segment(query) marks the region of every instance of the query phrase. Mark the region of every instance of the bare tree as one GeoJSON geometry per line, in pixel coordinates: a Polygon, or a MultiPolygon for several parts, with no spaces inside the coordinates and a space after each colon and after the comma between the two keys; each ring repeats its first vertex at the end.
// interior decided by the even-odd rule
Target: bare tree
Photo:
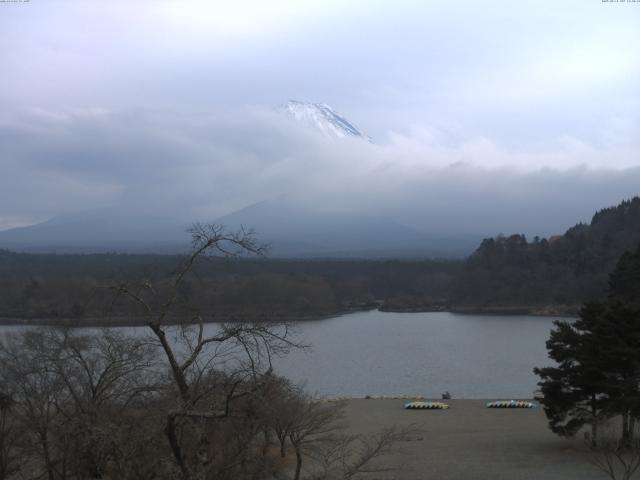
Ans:
{"type": "Polygon", "coordinates": [[[18,445],[21,457],[31,459],[28,466],[30,478],[39,478],[41,474],[52,480],[71,478],[100,478],[121,453],[121,441],[128,426],[126,415],[134,404],[151,395],[156,389],[153,370],[154,349],[145,342],[106,330],[86,335],[70,329],[38,329],[25,331],[6,337],[0,346],[0,362],[2,382],[12,393],[11,418],[25,434],[24,443],[18,445]]]}
{"type": "Polygon", "coordinates": [[[278,442],[279,453],[281,458],[286,458],[287,454],[287,444],[289,436],[295,428],[305,401],[302,389],[294,385],[285,378],[274,375],[270,375],[262,393],[263,399],[262,414],[265,420],[264,428],[265,430],[265,448],[268,448],[270,433],[274,434],[278,442]]]}
{"type": "Polygon", "coordinates": [[[182,294],[181,286],[198,261],[209,255],[234,257],[245,254],[262,255],[266,247],[257,243],[253,231],[228,232],[223,226],[212,224],[195,224],[189,231],[192,237],[192,251],[176,272],[170,284],[159,287],[147,278],[134,285],[121,285],[115,288],[118,294],[132,300],[146,318],[146,323],[162,350],[178,399],[177,404],[167,412],[165,431],[174,459],[184,480],[205,478],[213,462],[209,435],[214,422],[245,414],[233,409],[234,401],[253,394],[262,388],[261,374],[271,370],[272,356],[283,354],[296,345],[291,339],[291,333],[288,324],[252,323],[222,323],[213,333],[206,332],[202,313],[196,310],[182,294]]]}
{"type": "Polygon", "coordinates": [[[10,478],[19,471],[22,465],[22,458],[17,444],[21,440],[22,432],[13,411],[15,407],[15,402],[11,395],[6,393],[0,392],[0,480],[5,480],[10,478]]]}
{"type": "Polygon", "coordinates": [[[294,480],[300,480],[302,465],[305,451],[310,451],[312,446],[325,442],[330,442],[335,434],[345,426],[339,423],[343,416],[344,403],[340,402],[328,404],[307,401],[302,396],[295,404],[291,402],[290,411],[291,421],[289,425],[289,439],[295,451],[296,461],[294,480]]]}
{"type": "Polygon", "coordinates": [[[69,329],[48,330],[50,348],[46,354],[47,363],[63,384],[67,394],[65,402],[58,405],[59,412],[64,418],[64,434],[69,438],[74,454],[70,465],[78,477],[87,476],[98,479],[107,467],[122,451],[119,446],[123,436],[123,430],[127,430],[127,422],[120,421],[133,404],[139,403],[158,390],[158,378],[153,367],[156,359],[156,348],[141,339],[127,336],[120,332],[105,329],[95,334],[81,334],[69,329]]]}
{"type": "Polygon", "coordinates": [[[640,467],[640,438],[638,428],[634,426],[635,431],[629,432],[629,438],[621,438],[618,432],[610,424],[601,425],[598,437],[595,443],[589,442],[588,446],[589,450],[589,459],[591,463],[605,474],[612,480],[630,480],[640,467]]]}
{"type": "Polygon", "coordinates": [[[412,425],[404,428],[396,427],[386,428],[373,435],[353,435],[343,434],[333,439],[333,441],[320,444],[320,448],[315,449],[312,454],[315,461],[316,469],[308,478],[312,480],[347,480],[357,478],[363,475],[372,474],[376,475],[400,470],[396,467],[392,467],[380,461],[385,457],[401,451],[398,445],[417,431],[412,425]]]}
{"type": "Polygon", "coordinates": [[[0,375],[2,375],[2,382],[9,391],[16,403],[13,413],[25,432],[24,450],[22,454],[32,459],[38,459],[29,466],[34,478],[46,477],[50,480],[65,478],[67,445],[57,436],[56,431],[62,420],[58,406],[66,401],[63,385],[52,370],[43,353],[48,346],[41,332],[26,331],[4,339],[0,347],[0,375]]]}
{"type": "Polygon", "coordinates": [[[295,454],[295,465],[292,474],[293,480],[307,479],[312,480],[345,480],[355,478],[363,474],[390,472],[393,469],[377,461],[381,458],[396,451],[399,443],[416,430],[411,426],[404,428],[389,428],[372,435],[357,435],[345,433],[349,430],[344,420],[345,402],[322,402],[311,400],[298,389],[286,384],[279,391],[278,399],[272,403],[267,420],[273,429],[280,443],[280,455],[286,456],[285,442],[288,441],[295,454]]]}

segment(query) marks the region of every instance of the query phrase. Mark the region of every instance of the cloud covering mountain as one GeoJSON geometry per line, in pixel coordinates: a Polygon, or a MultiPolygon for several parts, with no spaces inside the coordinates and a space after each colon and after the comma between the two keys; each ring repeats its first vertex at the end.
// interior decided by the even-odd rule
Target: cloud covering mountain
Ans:
{"type": "Polygon", "coordinates": [[[490,235],[501,231],[540,234],[559,233],[579,219],[588,220],[594,210],[638,193],[640,138],[640,10],[631,5],[573,0],[558,3],[450,2],[298,2],[249,0],[216,5],[203,0],[143,2],[67,2],[9,3],[1,7],[0,26],[7,48],[0,51],[0,230],[94,209],[116,209],[136,217],[159,216],[180,224],[223,217],[251,205],[282,198],[321,215],[340,214],[391,219],[404,228],[428,234],[490,235]],[[285,118],[272,108],[290,98],[325,102],[341,114],[338,119],[318,105],[306,110],[329,131],[345,133],[341,141],[327,141],[325,134],[285,118]],[[347,133],[358,131],[373,136],[375,145],[347,133]]]}
{"type": "MultiPolygon", "coordinates": [[[[2,158],[5,174],[0,178],[1,214],[10,215],[20,211],[24,217],[38,219],[105,206],[138,215],[162,216],[177,225],[197,220],[214,220],[252,204],[284,196],[295,206],[323,214],[364,215],[391,218],[403,226],[431,235],[484,235],[513,231],[544,235],[562,231],[580,219],[587,220],[594,210],[635,194],[640,183],[640,168],[616,169],[593,168],[582,163],[598,156],[599,152],[569,143],[554,151],[514,151],[486,139],[474,139],[446,147],[427,136],[409,138],[393,134],[383,146],[348,138],[340,142],[327,141],[323,134],[289,121],[270,109],[254,109],[229,112],[214,112],[70,110],[65,112],[22,111],[0,122],[0,136],[6,140],[2,158]],[[518,157],[525,157],[530,168],[516,167],[518,157]]],[[[632,154],[620,149],[619,155],[632,154]]]]}

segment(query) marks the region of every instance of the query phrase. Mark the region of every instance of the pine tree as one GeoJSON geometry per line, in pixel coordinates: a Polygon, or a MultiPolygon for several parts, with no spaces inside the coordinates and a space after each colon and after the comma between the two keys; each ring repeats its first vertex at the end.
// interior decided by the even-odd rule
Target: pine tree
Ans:
{"type": "Polygon", "coordinates": [[[576,322],[560,321],[554,322],[555,327],[547,343],[550,358],[557,363],[558,367],[535,368],[534,372],[542,378],[539,383],[543,396],[542,402],[552,431],[561,436],[572,436],[584,426],[590,424],[592,429],[591,438],[594,443],[597,437],[597,424],[607,411],[608,399],[605,392],[606,378],[599,364],[602,347],[594,331],[605,310],[605,306],[598,301],[584,305],[579,318],[576,322]]]}
{"type": "Polygon", "coordinates": [[[627,252],[623,254],[609,278],[609,298],[612,300],[617,300],[623,303],[635,306],[640,305],[640,245],[635,253],[627,252]]]}
{"type": "Polygon", "coordinates": [[[596,442],[597,424],[605,418],[619,415],[622,419],[622,440],[630,443],[635,419],[640,417],[640,247],[636,252],[624,254],[610,276],[609,294],[605,300],[590,302],[584,305],[580,313],[580,318],[574,322],[558,321],[547,343],[550,358],[557,363],[557,367],[537,368],[533,371],[542,378],[539,385],[543,394],[542,402],[552,431],[563,436],[572,436],[586,424],[590,424],[592,429],[592,442],[596,442]]]}

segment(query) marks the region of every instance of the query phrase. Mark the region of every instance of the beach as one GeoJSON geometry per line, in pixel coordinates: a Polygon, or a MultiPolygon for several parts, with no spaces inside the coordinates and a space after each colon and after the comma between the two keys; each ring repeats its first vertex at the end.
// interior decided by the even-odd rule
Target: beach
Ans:
{"type": "Polygon", "coordinates": [[[404,404],[409,400],[393,399],[354,399],[346,401],[345,413],[350,433],[370,434],[384,427],[413,425],[417,430],[399,445],[401,451],[385,458],[383,464],[399,469],[393,472],[373,474],[369,478],[385,479],[492,480],[588,480],[607,479],[605,475],[591,465],[583,447],[583,435],[573,439],[561,439],[550,431],[542,408],[524,409],[486,409],[486,400],[447,400],[448,410],[404,410],[404,404]]]}

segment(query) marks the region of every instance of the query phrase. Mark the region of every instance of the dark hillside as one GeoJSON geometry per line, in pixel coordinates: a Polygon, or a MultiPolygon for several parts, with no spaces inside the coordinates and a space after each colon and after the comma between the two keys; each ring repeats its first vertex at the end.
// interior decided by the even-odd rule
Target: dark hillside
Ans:
{"type": "Polygon", "coordinates": [[[500,236],[484,240],[479,247],[467,261],[451,293],[452,304],[461,308],[477,308],[482,309],[507,308],[531,310],[536,312],[553,311],[572,311],[586,299],[600,295],[606,290],[608,276],[623,253],[635,250],[640,243],[640,197],[635,197],[614,207],[606,208],[597,212],[589,224],[578,224],[568,230],[564,235],[545,239],[534,238],[530,243],[523,235],[500,236]]]}

